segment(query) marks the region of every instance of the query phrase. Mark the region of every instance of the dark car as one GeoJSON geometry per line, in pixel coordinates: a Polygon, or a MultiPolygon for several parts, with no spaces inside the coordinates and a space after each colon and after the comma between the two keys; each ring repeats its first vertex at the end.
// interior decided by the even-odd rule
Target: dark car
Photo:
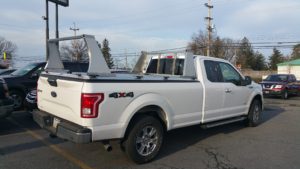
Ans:
{"type": "Polygon", "coordinates": [[[2,79],[0,79],[0,118],[4,118],[8,116],[12,113],[14,104],[14,101],[9,97],[7,85],[6,85],[4,80],[2,79]]]}
{"type": "MultiPolygon", "coordinates": [[[[14,100],[14,109],[17,110],[23,108],[23,105],[25,97],[29,91],[37,87],[37,81],[41,72],[43,71],[46,64],[46,62],[39,62],[35,63],[31,63],[15,71],[9,75],[1,77],[5,80],[9,90],[10,95],[14,100]]],[[[86,72],[88,68],[88,63],[86,62],[72,62],[64,61],[63,64],[65,69],[69,71],[70,72],[86,72]]]]}
{"type": "Polygon", "coordinates": [[[298,82],[297,81],[295,75],[291,74],[273,74],[271,75],[270,75],[260,83],[262,86],[263,90],[263,94],[266,96],[280,96],[284,99],[288,99],[289,96],[294,95],[298,95],[300,91],[300,83],[298,82]]]}
{"type": "Polygon", "coordinates": [[[4,75],[8,75],[15,71],[17,69],[0,69],[0,76],[4,75]]]}

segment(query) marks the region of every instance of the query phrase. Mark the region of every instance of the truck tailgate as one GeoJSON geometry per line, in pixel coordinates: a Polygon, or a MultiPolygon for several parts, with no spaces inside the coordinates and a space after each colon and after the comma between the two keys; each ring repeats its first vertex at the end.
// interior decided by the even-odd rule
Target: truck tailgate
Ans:
{"type": "Polygon", "coordinates": [[[65,80],[55,77],[56,78],[50,77],[44,77],[40,76],[38,83],[38,108],[41,110],[51,114],[55,116],[80,125],[84,125],[80,115],[81,96],[81,92],[83,84],[83,82],[69,81],[65,80]]]}

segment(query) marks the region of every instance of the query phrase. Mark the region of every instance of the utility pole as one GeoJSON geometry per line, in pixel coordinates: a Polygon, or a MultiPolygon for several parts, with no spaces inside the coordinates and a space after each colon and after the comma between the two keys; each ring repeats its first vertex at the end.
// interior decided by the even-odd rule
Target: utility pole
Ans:
{"type": "Polygon", "coordinates": [[[74,28],[70,27],[70,30],[74,31],[74,36],[76,36],[76,32],[80,30],[77,26],[76,28],[76,24],[77,23],[73,22],[74,27],[72,27],[74,28]]]}
{"type": "Polygon", "coordinates": [[[211,4],[211,0],[208,0],[208,3],[205,3],[205,5],[208,9],[208,16],[204,18],[207,20],[207,29],[208,35],[207,50],[207,56],[210,56],[211,39],[212,33],[213,28],[212,27],[212,22],[213,18],[211,16],[211,11],[213,7],[211,4]]]}

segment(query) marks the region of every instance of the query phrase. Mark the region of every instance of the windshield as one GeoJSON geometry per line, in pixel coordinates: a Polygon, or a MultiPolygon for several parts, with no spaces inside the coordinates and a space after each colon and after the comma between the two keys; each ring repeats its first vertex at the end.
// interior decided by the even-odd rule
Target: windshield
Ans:
{"type": "Polygon", "coordinates": [[[267,81],[282,82],[286,82],[288,77],[287,75],[271,75],[269,76],[264,80],[267,81]]]}
{"type": "Polygon", "coordinates": [[[18,69],[12,73],[11,74],[11,75],[18,76],[22,76],[26,74],[36,67],[37,65],[37,63],[32,63],[30,64],[29,64],[19,69],[18,69]]]}

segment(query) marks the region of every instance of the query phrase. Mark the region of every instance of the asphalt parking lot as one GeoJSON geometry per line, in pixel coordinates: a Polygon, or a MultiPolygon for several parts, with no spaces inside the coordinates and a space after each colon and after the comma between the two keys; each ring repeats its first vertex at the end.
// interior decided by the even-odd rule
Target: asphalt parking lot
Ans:
{"type": "Polygon", "coordinates": [[[94,169],[133,169],[137,168],[158,169],[280,169],[284,168],[291,169],[296,169],[300,168],[300,97],[295,97],[288,100],[274,99],[265,99],[265,109],[263,113],[263,120],[262,124],[255,128],[244,127],[241,123],[235,123],[205,130],[202,129],[198,126],[194,126],[175,130],[167,133],[165,143],[162,151],[156,160],[148,164],[142,165],[137,165],[130,161],[120,149],[117,141],[112,143],[113,148],[113,152],[106,152],[101,143],[95,143],[82,145],[78,145],[56,138],[49,138],[48,133],[37,126],[33,121],[31,115],[27,112],[15,112],[12,117],[0,120],[0,169],[94,169]]]}

